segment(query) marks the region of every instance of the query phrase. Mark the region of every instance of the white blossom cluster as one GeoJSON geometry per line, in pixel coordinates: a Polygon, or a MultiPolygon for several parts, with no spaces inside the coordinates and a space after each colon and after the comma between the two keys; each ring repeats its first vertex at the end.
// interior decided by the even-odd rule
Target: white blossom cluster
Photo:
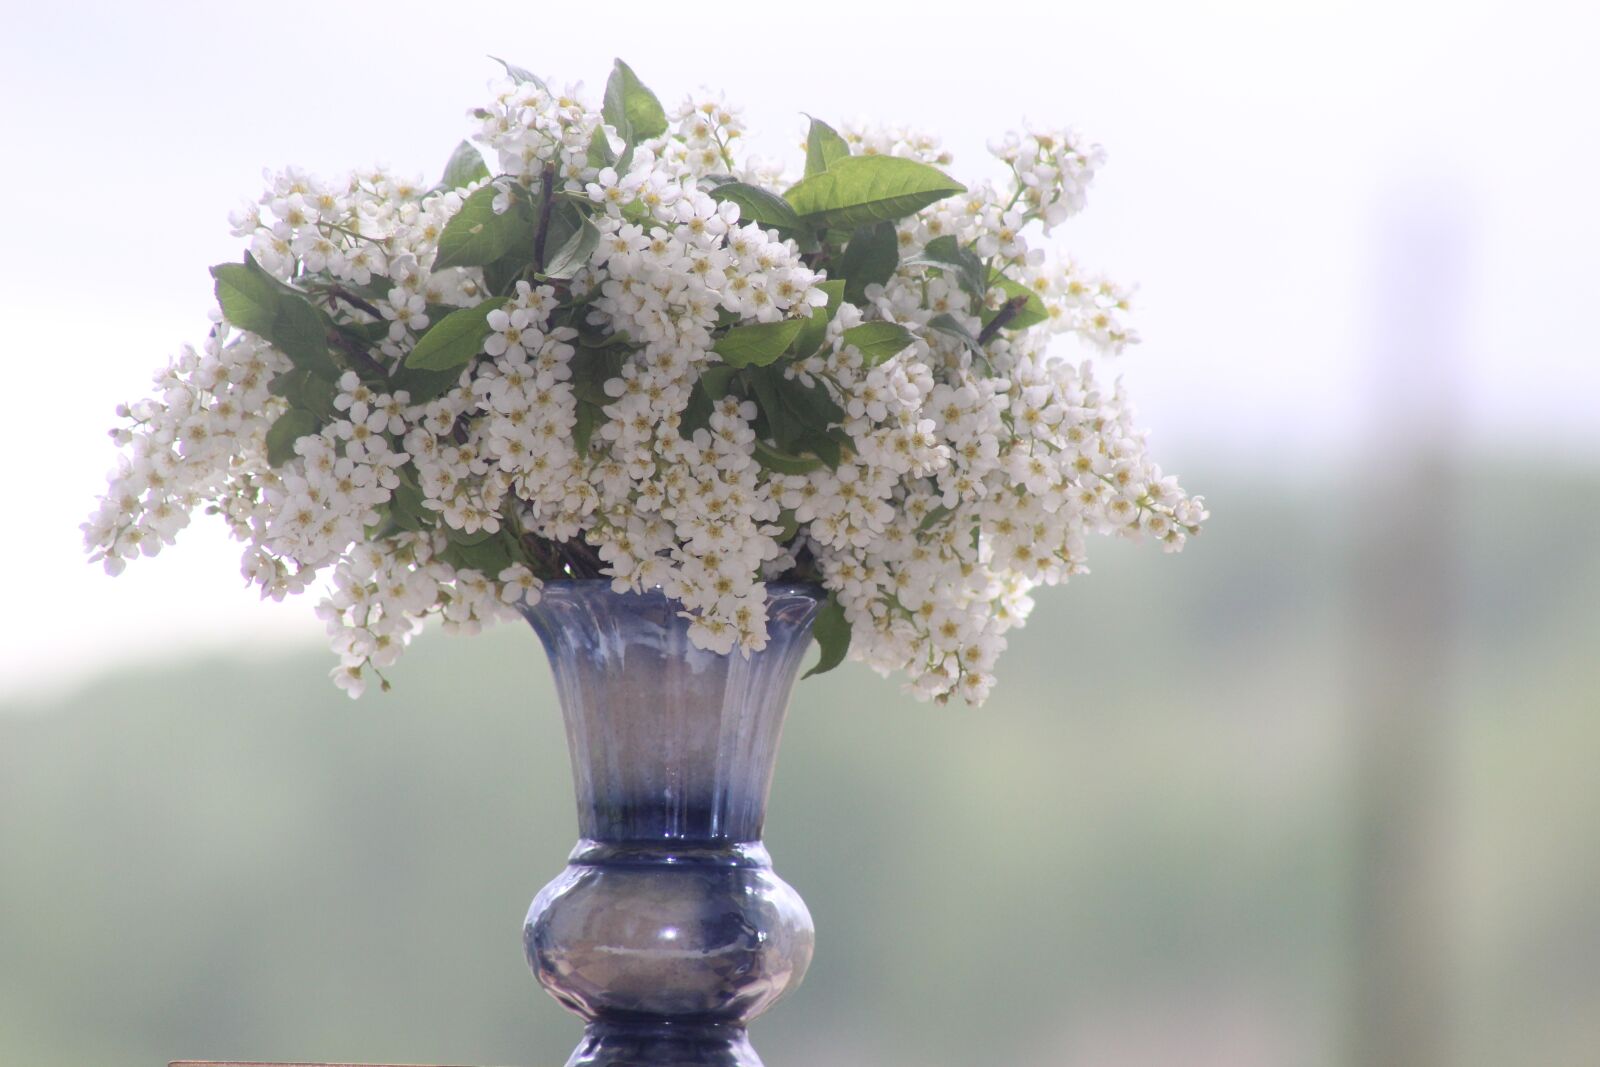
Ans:
{"type": "MultiPolygon", "coordinates": [[[[893,222],[899,264],[846,301],[824,288],[841,258],[744,216],[739,204],[712,194],[720,177],[781,194],[796,178],[742,153],[743,118],[719,96],[693,97],[669,113],[664,131],[633,142],[574,86],[556,92],[534,78],[498,81],[489,104],[473,112],[487,172],[449,189],[371,169],[334,182],[289,169],[232,219],[256,263],[339,326],[337,376],[312,386],[282,344],[218,318],[201,350],[186,349],[156,380],[157,396],[118,410],[128,424],[112,433],[124,454],[100,509],[84,527],[87,548],[110,572],[171,542],[198,506],[221,515],[244,543],[243,573],[275,599],[317,584],[339,665],[333,678],[355,696],[394,659],[428,616],[468,632],[537,598],[543,579],[604,575],[618,591],[661,588],[681,603],[697,645],[722,652],[759,650],[767,642],[764,581],[820,581],[843,609],[851,656],[886,674],[902,670],[919,698],[984,700],[1007,632],[1028,616],[1031,590],[1084,572],[1087,535],[1147,536],[1176,551],[1207,514],[1150,460],[1121,388],[1100,383],[1088,355],[1116,353],[1139,338],[1128,323],[1129,291],[1029,242],[1079,210],[1104,153],[1071,130],[1011,134],[990,146],[1005,172],[893,222]],[[442,236],[469,198],[487,186],[502,217],[532,193],[578,206],[599,239],[567,277],[493,278],[490,266],[438,266],[442,236]],[[770,458],[774,414],[715,349],[729,330],[832,314],[818,348],[768,369],[838,412],[818,456],[770,458]],[[441,382],[407,373],[405,363],[434,324],[494,297],[480,352],[441,382]],[[870,357],[845,334],[870,322],[899,324],[912,340],[888,358],[870,357]],[[982,262],[985,290],[925,254],[937,238],[951,238],[982,262]],[[1048,351],[1061,333],[1087,349],[1080,363],[1048,351]],[[698,421],[689,414],[713,372],[719,385],[698,421]],[[299,404],[312,421],[274,445],[299,404]],[[1018,312],[1034,317],[1028,328],[1002,328],[1018,312]]],[[[842,131],[851,153],[951,163],[934,137],[858,124],[842,131]]]]}

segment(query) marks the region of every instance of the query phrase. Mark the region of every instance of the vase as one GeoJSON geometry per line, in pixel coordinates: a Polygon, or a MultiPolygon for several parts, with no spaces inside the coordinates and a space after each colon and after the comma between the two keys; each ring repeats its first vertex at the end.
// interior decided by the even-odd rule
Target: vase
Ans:
{"type": "Polygon", "coordinates": [[[539,982],[559,1003],[586,1020],[585,1034],[567,1067],[760,1067],[747,1035],[748,1023],[801,981],[813,951],[813,921],[798,894],[774,874],[761,835],[783,719],[823,593],[813,585],[768,585],[769,642],[761,652],[719,655],[693,646],[681,606],[660,592],[616,593],[605,580],[549,581],[537,604],[522,607],[548,653],[566,728],[576,793],[580,839],[563,873],[537,894],[523,927],[526,955],[539,982]]]}

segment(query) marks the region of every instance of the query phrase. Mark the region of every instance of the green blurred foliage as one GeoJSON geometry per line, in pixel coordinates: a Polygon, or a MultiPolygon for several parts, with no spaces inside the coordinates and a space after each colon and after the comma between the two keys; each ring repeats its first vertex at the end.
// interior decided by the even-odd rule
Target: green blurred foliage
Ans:
{"type": "MultiPolygon", "coordinates": [[[[1095,546],[1096,573],[1042,594],[1032,624],[1013,638],[992,703],[979,711],[918,705],[856,665],[799,686],[786,733],[766,834],[780,872],[806,896],[820,935],[807,983],[754,1029],[770,1067],[936,1067],[978,1064],[1279,1067],[1344,1063],[1350,1017],[1351,713],[1362,606],[1349,595],[1355,515],[1346,484],[1265,484],[1215,470],[1190,475],[1212,489],[1213,524],[1179,559],[1122,543],[1095,546]]],[[[0,1065],[133,1067],[184,1057],[560,1064],[579,1027],[536,988],[521,957],[519,926],[529,898],[561,865],[576,833],[564,743],[541,650],[525,627],[507,625],[473,640],[426,633],[393,673],[396,691],[351,703],[326,682],[327,654],[169,661],[96,679],[64,697],[0,710],[0,1065]]],[[[1437,903],[1449,918],[1450,1007],[1461,1065],[1580,1064],[1600,1043],[1600,847],[1596,846],[1600,610],[1600,473],[1472,468],[1439,542],[1456,554],[1460,588],[1445,732],[1449,877],[1437,903]]]]}

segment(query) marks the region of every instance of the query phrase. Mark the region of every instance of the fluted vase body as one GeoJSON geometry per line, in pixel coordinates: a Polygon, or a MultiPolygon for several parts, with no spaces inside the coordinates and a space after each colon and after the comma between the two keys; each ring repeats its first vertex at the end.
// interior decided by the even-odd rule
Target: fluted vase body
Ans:
{"type": "Polygon", "coordinates": [[[800,982],[812,955],[812,920],[798,894],[774,874],[761,835],[783,719],[822,593],[815,586],[768,586],[769,642],[759,653],[720,655],[694,647],[680,605],[660,593],[614,593],[606,581],[548,582],[538,603],[523,609],[549,654],[567,732],[576,791],[580,839],[564,872],[538,893],[523,928],[527,957],[543,988],[587,1022],[584,1039],[568,1062],[569,1067],[760,1067],[746,1033],[747,1024],[800,982]]]}

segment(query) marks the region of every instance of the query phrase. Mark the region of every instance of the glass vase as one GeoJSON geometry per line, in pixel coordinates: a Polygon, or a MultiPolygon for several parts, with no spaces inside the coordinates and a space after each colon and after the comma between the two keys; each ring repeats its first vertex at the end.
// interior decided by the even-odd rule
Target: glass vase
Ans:
{"type": "Polygon", "coordinates": [[[564,1006],[586,1020],[586,1032],[567,1067],[760,1067],[746,1032],[747,1023],[800,983],[814,948],[812,919],[798,894],[774,874],[761,835],[783,719],[823,593],[812,585],[768,586],[769,642],[759,653],[719,655],[693,647],[680,605],[660,593],[615,593],[606,580],[547,582],[538,604],[523,609],[548,653],[567,732],[576,793],[580,839],[564,872],[537,894],[523,927],[526,954],[540,984],[564,1006]]]}

